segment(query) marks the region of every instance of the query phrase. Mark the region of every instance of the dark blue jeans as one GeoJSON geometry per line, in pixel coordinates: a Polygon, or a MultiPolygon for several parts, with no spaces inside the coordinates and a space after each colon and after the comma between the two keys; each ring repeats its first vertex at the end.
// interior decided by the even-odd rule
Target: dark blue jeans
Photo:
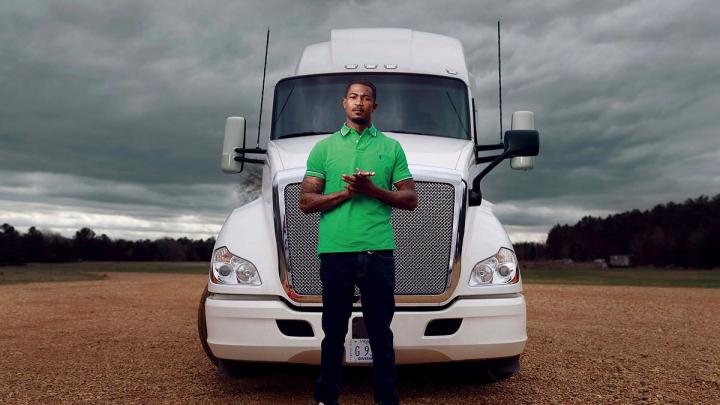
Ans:
{"type": "Polygon", "coordinates": [[[320,255],[320,272],[323,289],[323,305],[322,326],[325,336],[322,342],[321,365],[321,373],[317,380],[315,388],[315,399],[326,404],[337,404],[342,384],[342,370],[344,358],[344,345],[353,304],[355,284],[360,288],[363,317],[367,330],[373,357],[373,376],[374,398],[376,403],[394,405],[400,402],[396,391],[395,356],[393,345],[393,334],[390,328],[395,308],[394,296],[395,274],[395,265],[393,251],[373,251],[375,252],[332,253],[320,255]]]}

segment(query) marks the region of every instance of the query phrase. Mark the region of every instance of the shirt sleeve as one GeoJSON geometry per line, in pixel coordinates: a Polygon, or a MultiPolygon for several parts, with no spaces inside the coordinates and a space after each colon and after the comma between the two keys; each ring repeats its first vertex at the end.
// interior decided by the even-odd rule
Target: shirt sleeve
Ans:
{"type": "Polygon", "coordinates": [[[406,157],[404,151],[398,142],[396,149],[395,157],[395,161],[392,176],[392,183],[395,184],[401,181],[413,178],[409,170],[406,157]]]}
{"type": "Polygon", "coordinates": [[[325,151],[326,149],[323,142],[318,142],[313,148],[308,157],[306,165],[306,175],[320,178],[324,180],[325,178],[325,169],[326,155],[325,151]]]}

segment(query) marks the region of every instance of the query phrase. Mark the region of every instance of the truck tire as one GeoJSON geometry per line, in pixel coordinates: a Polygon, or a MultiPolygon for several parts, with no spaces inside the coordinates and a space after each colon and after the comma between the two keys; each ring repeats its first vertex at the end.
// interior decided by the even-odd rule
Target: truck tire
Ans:
{"type": "Polygon", "coordinates": [[[486,370],[488,378],[490,382],[497,382],[505,380],[509,378],[518,371],[520,370],[519,355],[510,357],[488,361],[486,370]]]}
{"type": "Polygon", "coordinates": [[[207,342],[207,330],[205,312],[205,305],[208,294],[209,294],[207,286],[205,288],[200,299],[198,311],[198,331],[199,339],[203,349],[206,354],[208,358],[214,366],[219,367],[219,359],[213,355],[211,351],[207,342]]]}
{"type": "Polygon", "coordinates": [[[252,362],[218,359],[218,366],[217,371],[219,375],[236,378],[241,377],[255,377],[259,369],[258,364],[252,362]]]}
{"type": "Polygon", "coordinates": [[[200,342],[205,353],[210,361],[217,369],[219,374],[234,377],[240,377],[253,375],[257,367],[256,363],[221,359],[217,358],[212,352],[207,342],[207,329],[205,313],[205,304],[209,294],[207,286],[206,286],[201,296],[198,309],[198,334],[200,342]]]}
{"type": "Polygon", "coordinates": [[[510,372],[491,369],[487,369],[487,374],[489,382],[499,382],[507,379],[511,377],[514,373],[515,372],[510,372]]]}

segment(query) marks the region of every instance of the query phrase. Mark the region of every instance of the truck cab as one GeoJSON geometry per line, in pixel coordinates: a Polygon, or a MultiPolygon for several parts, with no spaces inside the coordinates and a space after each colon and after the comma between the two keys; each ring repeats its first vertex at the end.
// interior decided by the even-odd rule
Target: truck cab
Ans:
{"type": "MultiPolygon", "coordinates": [[[[372,114],[376,128],[402,145],[417,188],[418,206],[414,211],[393,210],[392,219],[396,241],[396,312],[392,324],[397,364],[408,364],[490,359],[495,375],[509,375],[519,369],[519,357],[526,343],[526,312],[519,264],[507,234],[480,191],[480,180],[505,159],[511,159],[513,168],[530,169],[538,152],[538,136],[531,111],[513,112],[512,127],[499,144],[479,145],[472,87],[461,44],[455,38],[405,29],[344,29],[331,31],[331,41],[306,46],[293,76],[284,78],[275,84],[269,140],[265,149],[245,147],[245,118],[231,117],[227,119],[221,167],[227,173],[240,173],[244,164],[262,164],[262,192],[260,198],[231,212],[219,233],[210,264],[207,288],[200,301],[198,324],[200,339],[210,360],[219,365],[241,362],[276,362],[320,364],[322,299],[317,248],[319,213],[306,215],[299,210],[299,194],[307,157],[315,143],[340,129],[345,117],[340,103],[350,78],[364,78],[376,84],[378,109],[372,114]]],[[[361,364],[371,362],[358,295],[350,321],[346,347],[346,364],[361,364]]]]}

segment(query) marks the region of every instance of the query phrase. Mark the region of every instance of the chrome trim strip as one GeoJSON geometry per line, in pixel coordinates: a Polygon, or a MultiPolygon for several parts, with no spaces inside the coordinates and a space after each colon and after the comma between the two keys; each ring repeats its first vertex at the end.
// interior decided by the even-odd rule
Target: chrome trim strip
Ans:
{"type": "Polygon", "coordinates": [[[281,302],[280,298],[275,295],[259,295],[239,294],[217,293],[209,293],[207,299],[211,299],[227,301],[272,301],[281,302]]]}
{"type": "Polygon", "coordinates": [[[292,300],[296,300],[302,297],[293,291],[291,275],[289,271],[289,257],[285,216],[285,204],[284,191],[286,185],[298,181],[302,181],[305,171],[302,167],[278,172],[274,176],[272,184],[273,192],[273,203],[276,243],[279,267],[279,274],[281,282],[288,298],[292,300]],[[299,177],[299,180],[295,180],[299,177]]]}

